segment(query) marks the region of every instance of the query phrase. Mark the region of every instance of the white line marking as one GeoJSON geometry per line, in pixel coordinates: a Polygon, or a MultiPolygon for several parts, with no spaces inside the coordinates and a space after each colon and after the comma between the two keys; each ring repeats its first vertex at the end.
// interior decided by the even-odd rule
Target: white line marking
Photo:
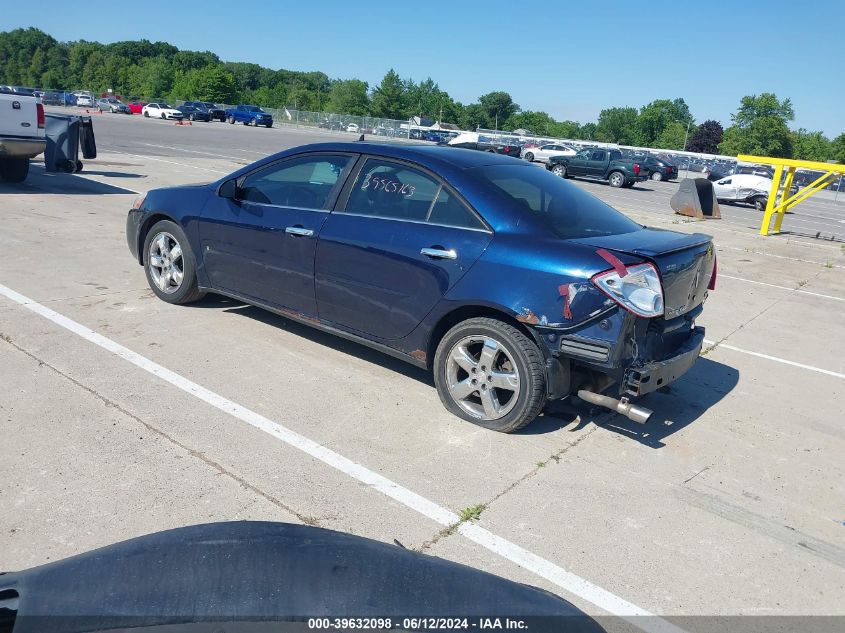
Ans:
{"type": "Polygon", "coordinates": [[[223,174],[231,173],[230,172],[211,169],[167,160],[157,158],[146,155],[142,155],[125,152],[109,148],[104,148],[106,152],[119,154],[156,161],[180,166],[200,170],[216,173],[223,174]]]}
{"type": "MultiPolygon", "coordinates": [[[[231,157],[222,156],[221,154],[207,152],[172,146],[166,146],[144,143],[145,146],[159,148],[198,154],[205,155],[221,159],[230,162],[234,162],[231,157]]],[[[239,150],[226,148],[230,151],[238,151],[242,152],[247,150],[239,150]]],[[[262,154],[266,156],[271,154],[262,154]]]]}
{"type": "Polygon", "coordinates": [[[840,301],[845,301],[845,298],[818,293],[801,289],[802,288],[794,288],[763,282],[733,276],[720,273],[717,274],[717,278],[725,278],[753,284],[765,286],[790,291],[800,293],[823,298],[840,301]]]}
{"type": "MultiPolygon", "coordinates": [[[[235,402],[207,389],[100,334],[0,284],[0,294],[29,310],[218,409],[266,433],[378,491],[443,526],[455,525],[461,518],[451,511],[314,441],[235,402]]],[[[531,552],[475,524],[463,523],[457,528],[461,534],[492,552],[534,573],[569,593],[589,602],[607,612],[627,620],[642,630],[652,633],[685,633],[682,629],[531,552]]]]}
{"type": "Polygon", "coordinates": [[[812,371],[838,378],[845,379],[845,373],[837,372],[773,356],[748,350],[724,343],[705,339],[704,343],[715,348],[722,348],[776,362],[812,371]]]}
{"type": "Polygon", "coordinates": [[[730,250],[766,256],[775,258],[820,265],[826,267],[829,263],[832,268],[845,268],[845,266],[830,263],[831,262],[822,262],[794,257],[779,255],[736,247],[718,245],[716,250],[730,250]]]}

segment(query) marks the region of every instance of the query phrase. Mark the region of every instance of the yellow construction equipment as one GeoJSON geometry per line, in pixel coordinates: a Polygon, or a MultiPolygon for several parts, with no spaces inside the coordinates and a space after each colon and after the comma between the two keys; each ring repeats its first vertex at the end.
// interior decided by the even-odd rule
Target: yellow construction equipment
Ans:
{"type": "Polygon", "coordinates": [[[773,232],[780,232],[784,216],[786,211],[829,185],[840,175],[845,175],[845,164],[835,164],[823,162],[745,155],[739,155],[736,159],[740,162],[771,165],[775,167],[772,186],[763,217],[760,230],[760,235],[769,235],[772,216],[777,213],[773,232]],[[793,195],[789,195],[796,169],[811,170],[825,172],[820,177],[793,195]],[[784,169],[786,169],[786,175],[784,179],[784,169]]]}

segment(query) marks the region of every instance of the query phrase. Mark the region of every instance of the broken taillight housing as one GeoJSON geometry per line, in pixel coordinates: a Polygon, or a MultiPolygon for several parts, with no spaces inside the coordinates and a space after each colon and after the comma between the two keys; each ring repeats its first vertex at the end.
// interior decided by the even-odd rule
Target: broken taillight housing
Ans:
{"type": "Polygon", "coordinates": [[[664,304],[663,289],[658,272],[652,264],[645,263],[625,267],[624,272],[614,269],[597,274],[592,278],[592,282],[600,289],[624,308],[639,316],[649,318],[659,316],[664,313],[664,304]]]}

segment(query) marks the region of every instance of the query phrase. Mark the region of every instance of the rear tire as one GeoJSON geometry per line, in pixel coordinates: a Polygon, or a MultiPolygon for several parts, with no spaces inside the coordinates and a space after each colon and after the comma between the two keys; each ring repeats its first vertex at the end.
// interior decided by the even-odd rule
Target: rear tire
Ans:
{"type": "Polygon", "coordinates": [[[30,161],[27,158],[21,159],[6,158],[8,159],[0,159],[0,179],[7,182],[18,183],[23,182],[26,178],[28,174],[30,161]]]}
{"type": "Polygon", "coordinates": [[[621,188],[625,184],[626,180],[624,174],[618,171],[613,171],[615,172],[611,172],[608,178],[608,181],[611,187],[616,188],[621,188]]]}
{"type": "Polygon", "coordinates": [[[663,176],[661,172],[657,171],[656,171],[651,174],[651,180],[656,181],[663,181],[663,176]]]}
{"type": "Polygon", "coordinates": [[[199,289],[196,274],[196,263],[186,236],[179,225],[169,220],[162,220],[153,225],[146,234],[143,248],[144,268],[149,286],[158,297],[164,301],[173,304],[186,304],[203,298],[206,292],[199,289]],[[160,266],[156,266],[151,256],[151,247],[160,255],[163,251],[153,247],[153,242],[158,240],[160,236],[164,236],[168,245],[167,252],[172,254],[174,245],[178,245],[181,254],[172,260],[171,268],[182,273],[181,282],[174,288],[175,280],[160,285],[157,280],[164,274],[164,269],[160,266]]]}
{"type": "Polygon", "coordinates": [[[234,126],[235,120],[233,116],[229,116],[228,119],[228,123],[234,126]]]}
{"type": "Polygon", "coordinates": [[[483,317],[469,319],[456,325],[446,333],[438,345],[433,364],[434,379],[438,394],[446,409],[458,417],[488,429],[506,433],[514,432],[526,426],[538,416],[546,400],[546,383],[543,356],[537,344],[516,327],[496,319],[483,317]],[[505,376],[511,377],[507,387],[496,386],[500,379],[505,376]],[[489,416],[484,402],[491,403],[493,413],[489,416]],[[479,389],[467,393],[459,390],[470,389],[477,384],[479,389]],[[485,365],[485,353],[491,366],[485,365]]]}
{"type": "Polygon", "coordinates": [[[150,116],[148,111],[144,111],[143,114],[144,117],[149,118],[149,116],[150,116]]]}

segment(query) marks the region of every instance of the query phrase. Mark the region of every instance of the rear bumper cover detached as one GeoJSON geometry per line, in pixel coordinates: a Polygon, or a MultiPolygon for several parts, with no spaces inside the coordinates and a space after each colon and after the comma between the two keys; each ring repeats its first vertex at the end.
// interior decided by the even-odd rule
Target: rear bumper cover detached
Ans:
{"type": "Polygon", "coordinates": [[[705,331],[703,327],[696,327],[682,346],[670,357],[660,361],[653,361],[629,367],[625,372],[620,391],[625,394],[632,396],[641,396],[656,390],[671,383],[688,371],[697,361],[704,341],[705,331]]]}

